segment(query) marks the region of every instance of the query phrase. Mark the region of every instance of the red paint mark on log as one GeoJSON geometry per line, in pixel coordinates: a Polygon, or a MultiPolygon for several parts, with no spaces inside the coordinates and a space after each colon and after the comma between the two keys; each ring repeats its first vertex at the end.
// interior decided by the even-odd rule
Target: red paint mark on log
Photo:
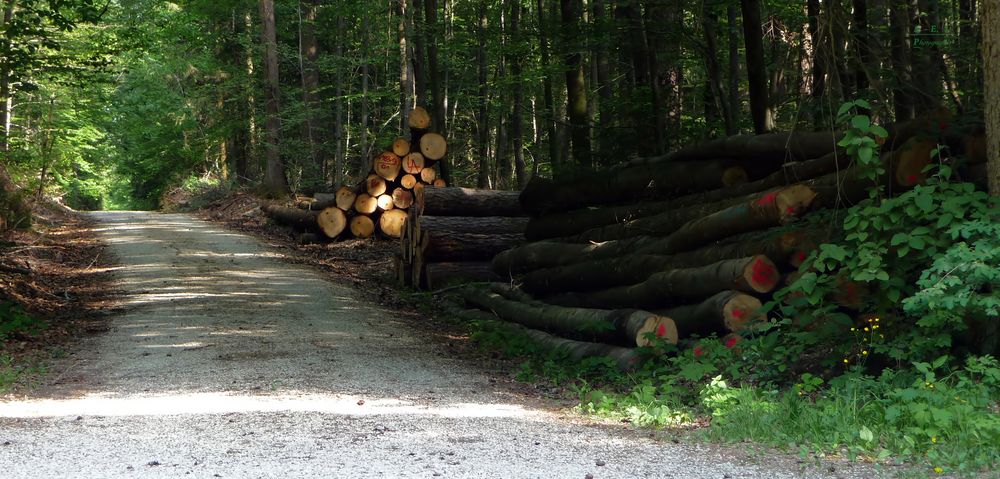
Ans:
{"type": "Polygon", "coordinates": [[[730,337],[725,343],[725,347],[728,349],[732,349],[739,341],[739,337],[730,337]]]}
{"type": "Polygon", "coordinates": [[[703,352],[700,345],[695,347],[693,352],[695,357],[701,357],[703,354],[703,352]]]}
{"type": "Polygon", "coordinates": [[[797,213],[797,209],[794,206],[790,206],[786,208],[786,214],[793,215],[797,213]]]}
{"type": "Polygon", "coordinates": [[[912,185],[918,182],[918,177],[916,174],[912,174],[906,177],[907,186],[908,185],[912,185]]]}
{"type": "Polygon", "coordinates": [[[666,335],[666,329],[665,325],[661,324],[657,328],[656,332],[656,336],[658,337],[662,337],[666,335]]]}
{"type": "Polygon", "coordinates": [[[777,280],[777,271],[770,263],[762,259],[758,258],[754,263],[752,270],[752,280],[759,285],[766,286],[773,286],[777,280]]]}
{"type": "Polygon", "coordinates": [[[794,260],[799,264],[800,264],[804,263],[807,257],[807,253],[804,251],[799,251],[794,254],[794,260]]]}
{"type": "Polygon", "coordinates": [[[744,317],[745,313],[742,309],[741,309],[736,308],[731,311],[732,316],[735,318],[740,319],[744,317]]]}
{"type": "Polygon", "coordinates": [[[777,192],[772,192],[766,194],[758,200],[757,204],[760,206],[767,206],[772,204],[776,202],[777,192]]]}

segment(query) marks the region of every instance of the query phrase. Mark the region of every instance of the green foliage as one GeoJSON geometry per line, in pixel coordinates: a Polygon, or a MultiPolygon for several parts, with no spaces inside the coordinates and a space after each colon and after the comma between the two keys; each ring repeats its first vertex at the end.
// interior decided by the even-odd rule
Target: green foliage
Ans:
{"type": "Polygon", "coordinates": [[[28,314],[20,304],[10,301],[2,301],[0,304],[0,342],[14,335],[33,335],[38,333],[45,327],[44,323],[28,314]]]}

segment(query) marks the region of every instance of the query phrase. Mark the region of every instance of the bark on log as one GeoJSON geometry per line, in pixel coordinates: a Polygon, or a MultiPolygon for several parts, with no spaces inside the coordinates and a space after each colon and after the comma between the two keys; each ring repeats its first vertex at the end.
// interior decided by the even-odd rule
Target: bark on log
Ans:
{"type": "Polygon", "coordinates": [[[401,158],[390,151],[391,152],[384,152],[377,157],[374,162],[374,170],[377,175],[388,181],[393,181],[398,177],[401,167],[401,158]]]}
{"type": "Polygon", "coordinates": [[[757,135],[737,135],[688,146],[663,156],[636,160],[624,166],[628,167],[638,164],[659,164],[673,162],[686,162],[710,160],[720,158],[731,158],[756,162],[765,161],[799,161],[820,157],[834,151],[841,136],[830,131],[823,132],[788,132],[757,135]]]}
{"type": "Polygon", "coordinates": [[[363,215],[358,215],[351,219],[350,224],[350,231],[354,237],[364,239],[371,237],[374,233],[375,229],[375,225],[370,217],[363,215]]]}
{"type": "Polygon", "coordinates": [[[429,188],[414,189],[416,201],[420,214],[439,216],[525,216],[519,205],[517,192],[449,187],[442,188],[429,188]]]}
{"type": "MultiPolygon", "coordinates": [[[[657,255],[626,252],[603,259],[589,259],[589,255],[579,262],[533,270],[523,277],[523,289],[534,294],[549,294],[572,291],[577,292],[605,289],[613,287],[640,283],[657,273],[668,270],[700,267],[721,261],[760,255],[770,258],[785,258],[774,262],[786,265],[793,258],[805,236],[800,232],[761,235],[736,241],[711,245],[689,252],[672,255],[657,255]]],[[[509,271],[495,270],[506,277],[510,275],[509,271]]]]}
{"type": "Polygon", "coordinates": [[[422,235],[417,253],[424,262],[469,261],[488,261],[498,253],[514,246],[523,241],[523,236],[519,234],[495,234],[453,233],[427,232],[422,235]]]}
{"type": "Polygon", "coordinates": [[[298,208],[291,208],[273,205],[263,205],[262,209],[266,215],[275,221],[286,225],[301,228],[308,228],[313,229],[317,228],[317,224],[316,220],[319,213],[318,211],[303,210],[298,208]]]}
{"type": "Polygon", "coordinates": [[[560,307],[537,302],[528,303],[517,301],[493,291],[484,291],[470,288],[463,291],[463,296],[467,302],[495,313],[503,320],[517,323],[529,328],[542,330],[562,336],[592,341],[622,343],[632,346],[649,346],[648,334],[663,333],[663,339],[676,344],[676,337],[671,334],[675,329],[671,320],[645,311],[631,309],[619,310],[608,310],[560,307]]]}
{"type": "Polygon", "coordinates": [[[750,293],[767,293],[773,290],[781,277],[773,263],[763,255],[735,260],[726,260],[703,267],[671,270],[654,274],[642,283],[586,293],[566,293],[545,298],[546,302],[567,306],[609,308],[626,307],[659,308],[677,304],[690,299],[702,299],[726,290],[733,290],[750,293]]]}
{"type": "Polygon", "coordinates": [[[472,282],[491,282],[502,281],[502,279],[492,271],[491,263],[483,261],[475,262],[447,262],[429,263],[425,265],[423,284],[427,289],[434,290],[452,284],[472,282]]]}
{"type": "Polygon", "coordinates": [[[425,133],[420,139],[420,151],[425,158],[429,160],[440,160],[447,154],[447,142],[443,136],[437,133],[425,133]]]}
{"type": "MultiPolygon", "coordinates": [[[[731,160],[713,160],[696,163],[673,163],[637,166],[618,170],[581,173],[555,181],[535,176],[521,193],[520,200],[523,209],[531,215],[536,216],[548,213],[570,210],[596,204],[604,204],[651,198],[667,198],[686,193],[712,190],[727,187],[726,181],[732,179],[730,168],[735,166],[731,160]]],[[[781,166],[776,163],[765,170],[768,174],[781,166]]],[[[748,172],[750,179],[755,180],[761,177],[748,172]]]]}
{"type": "Polygon", "coordinates": [[[438,234],[467,233],[474,233],[486,235],[495,234],[522,235],[528,220],[523,217],[468,217],[446,216],[436,216],[420,215],[414,226],[415,236],[420,237],[423,233],[438,234]]]}
{"type": "Polygon", "coordinates": [[[327,238],[336,239],[344,231],[348,223],[347,217],[343,210],[335,206],[331,206],[322,210],[318,215],[316,220],[320,230],[327,238]]]}
{"type": "Polygon", "coordinates": [[[742,331],[749,324],[766,319],[759,311],[763,304],[756,298],[746,294],[734,291],[724,291],[712,296],[700,303],[675,307],[657,311],[657,313],[672,318],[677,326],[679,337],[683,338],[695,335],[703,337],[716,333],[720,335],[742,331]]]}
{"type": "Polygon", "coordinates": [[[379,219],[379,230],[385,235],[391,238],[400,238],[405,223],[407,219],[407,212],[399,209],[391,209],[383,213],[379,219]]]}

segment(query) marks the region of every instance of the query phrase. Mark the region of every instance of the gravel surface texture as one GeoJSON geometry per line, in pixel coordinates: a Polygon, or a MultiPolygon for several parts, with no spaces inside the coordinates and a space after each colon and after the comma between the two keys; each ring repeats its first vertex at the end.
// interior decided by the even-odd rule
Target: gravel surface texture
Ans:
{"type": "Polygon", "coordinates": [[[124,313],[114,318],[110,332],[87,340],[73,354],[52,367],[50,384],[25,397],[0,400],[0,475],[3,479],[73,477],[268,477],[653,478],[867,478],[878,474],[864,465],[845,463],[804,464],[784,455],[764,456],[734,448],[653,440],[646,431],[590,423],[586,419],[547,410],[495,384],[469,360],[450,358],[392,314],[366,303],[351,287],[335,284],[306,268],[287,264],[255,240],[188,216],[137,212],[96,213],[101,233],[121,261],[116,273],[124,292],[124,313]]]}

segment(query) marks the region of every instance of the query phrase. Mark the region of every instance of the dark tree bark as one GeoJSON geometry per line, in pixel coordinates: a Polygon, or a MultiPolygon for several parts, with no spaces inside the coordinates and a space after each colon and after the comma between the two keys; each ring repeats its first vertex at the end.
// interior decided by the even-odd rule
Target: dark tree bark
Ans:
{"type": "MultiPolygon", "coordinates": [[[[424,0],[427,41],[426,45],[428,61],[427,68],[429,72],[430,86],[432,95],[434,127],[442,136],[447,137],[447,131],[444,90],[438,55],[438,44],[442,41],[437,20],[438,12],[438,0],[424,0]]],[[[440,175],[448,184],[452,184],[450,167],[448,159],[442,159],[439,163],[440,175]]]]}
{"type": "Polygon", "coordinates": [[[607,144],[607,138],[615,117],[615,111],[612,92],[611,71],[608,48],[605,35],[609,30],[607,26],[607,9],[606,0],[593,0],[591,4],[592,14],[592,22],[598,32],[599,38],[595,45],[593,54],[596,72],[596,86],[598,98],[598,143],[597,147],[599,162],[602,166],[608,166],[611,145],[607,144]]]}
{"type": "Polygon", "coordinates": [[[477,187],[482,188],[490,187],[489,136],[490,127],[489,122],[488,93],[488,65],[486,51],[486,32],[488,24],[487,5],[485,1],[480,1],[477,7],[479,17],[477,33],[478,44],[476,54],[478,69],[479,93],[479,111],[476,125],[478,136],[478,174],[477,187]]]}
{"type": "MultiPolygon", "coordinates": [[[[4,61],[4,65],[0,67],[0,153],[6,153],[9,148],[9,132],[11,124],[12,108],[13,107],[11,81],[11,72],[4,61]]],[[[3,9],[0,15],[0,27],[5,27],[8,23],[12,21],[13,17],[16,0],[8,0],[3,3],[3,9]]],[[[2,173],[0,179],[7,179],[6,171],[2,173]]],[[[5,190],[7,185],[3,185],[5,190]]]]}
{"type": "Polygon", "coordinates": [[[267,134],[266,155],[267,162],[263,185],[264,190],[270,195],[282,195],[287,193],[289,189],[279,149],[280,137],[280,88],[274,5],[273,0],[259,0],[260,12],[262,24],[261,41],[265,50],[266,98],[266,130],[267,134]]]}
{"type": "MultiPolygon", "coordinates": [[[[558,139],[555,118],[555,106],[552,75],[546,73],[543,82],[543,106],[542,110],[545,121],[549,153],[549,159],[554,173],[558,174],[561,161],[561,151],[558,139]]],[[[545,21],[545,7],[544,0],[537,0],[536,5],[539,28],[540,56],[542,68],[546,68],[551,64],[550,57],[550,49],[548,33],[550,30],[549,23],[545,21]]]]}
{"type": "Polygon", "coordinates": [[[897,1],[892,1],[890,5],[890,60],[894,77],[893,86],[893,104],[896,122],[913,118],[914,114],[912,97],[910,93],[911,76],[910,71],[910,43],[908,35],[910,26],[909,17],[906,6],[897,1]]]}
{"type": "Polygon", "coordinates": [[[768,90],[766,68],[764,57],[761,23],[761,0],[741,0],[744,36],[747,55],[746,63],[749,81],[749,93],[751,112],[756,134],[765,133],[773,129],[773,120],[769,113],[768,90]]]}
{"type": "Polygon", "coordinates": [[[582,55],[574,44],[582,40],[581,25],[583,14],[582,0],[560,0],[562,24],[568,44],[563,45],[565,52],[564,56],[567,92],[567,113],[571,129],[570,134],[573,158],[576,163],[585,168],[592,167],[587,107],[587,95],[582,55]]]}
{"type": "Polygon", "coordinates": [[[728,46],[729,50],[728,57],[728,92],[730,108],[731,122],[736,128],[738,133],[739,128],[742,105],[739,94],[740,72],[739,41],[739,33],[737,27],[738,18],[736,6],[731,3],[727,7],[727,14],[728,46]]]}
{"type": "Polygon", "coordinates": [[[869,76],[870,72],[866,71],[871,62],[870,34],[868,24],[868,5],[867,0],[852,0],[852,22],[853,40],[855,47],[857,57],[854,65],[855,69],[855,88],[859,95],[867,91],[870,83],[869,76]]]}
{"type": "MultiPolygon", "coordinates": [[[[345,130],[344,113],[344,82],[343,75],[335,75],[334,122],[334,133],[335,145],[333,171],[332,177],[334,186],[343,185],[343,180],[344,166],[346,162],[345,130]]],[[[337,36],[334,52],[335,57],[339,60],[343,58],[344,52],[344,40],[343,36],[337,36]]],[[[342,13],[337,15],[337,26],[338,30],[342,31],[346,28],[344,15],[342,13]]]]}
{"type": "Polygon", "coordinates": [[[524,133],[523,122],[524,98],[522,76],[522,66],[520,32],[520,21],[521,9],[520,0],[510,0],[510,42],[519,48],[514,48],[514,54],[510,57],[511,72],[514,82],[512,95],[513,99],[512,113],[509,121],[510,127],[510,136],[513,148],[514,162],[514,176],[518,190],[523,188],[527,181],[523,139],[524,133]]]}
{"type": "Polygon", "coordinates": [[[723,91],[721,73],[718,58],[718,48],[716,39],[718,22],[718,14],[706,3],[702,12],[702,24],[706,47],[706,65],[709,85],[715,105],[723,119],[727,135],[735,135],[738,131],[730,110],[729,100],[723,91]]]}
{"type": "Polygon", "coordinates": [[[317,0],[304,0],[300,7],[300,63],[303,106],[305,110],[305,118],[303,128],[304,139],[309,148],[309,152],[316,176],[313,180],[318,184],[322,184],[326,174],[325,156],[320,150],[324,139],[321,133],[321,122],[318,114],[320,110],[318,93],[319,87],[319,71],[316,64],[319,57],[319,45],[315,32],[318,5],[317,0]]]}
{"type": "Polygon", "coordinates": [[[1000,3],[988,1],[982,4],[982,24],[983,38],[982,51],[984,64],[985,98],[985,112],[988,147],[988,182],[990,194],[1000,198],[1000,3]]]}

